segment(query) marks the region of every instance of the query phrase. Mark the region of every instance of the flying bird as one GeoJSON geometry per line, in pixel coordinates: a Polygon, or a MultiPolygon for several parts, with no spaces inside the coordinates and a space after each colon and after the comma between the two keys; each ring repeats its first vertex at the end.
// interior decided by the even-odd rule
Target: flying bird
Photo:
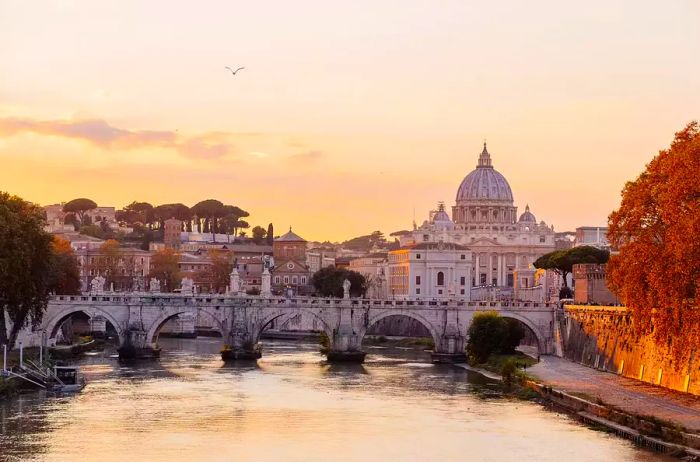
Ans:
{"type": "Polygon", "coordinates": [[[229,67],[227,66],[225,66],[225,68],[231,71],[232,75],[234,75],[235,76],[237,72],[243,69],[244,69],[244,67],[240,67],[235,70],[235,71],[229,67]]]}

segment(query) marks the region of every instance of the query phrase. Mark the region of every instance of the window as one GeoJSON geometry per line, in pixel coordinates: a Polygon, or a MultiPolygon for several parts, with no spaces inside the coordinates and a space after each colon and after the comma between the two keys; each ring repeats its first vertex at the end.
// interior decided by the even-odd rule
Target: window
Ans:
{"type": "Polygon", "coordinates": [[[442,289],[439,289],[438,292],[439,295],[442,295],[443,291],[442,289]]]}
{"type": "Polygon", "coordinates": [[[461,289],[460,292],[461,295],[464,295],[465,293],[465,289],[461,289]]]}
{"type": "Polygon", "coordinates": [[[463,275],[461,278],[460,276],[460,285],[464,286],[466,283],[466,279],[463,275]]]}
{"type": "Polygon", "coordinates": [[[541,243],[545,243],[545,236],[540,236],[539,238],[539,242],[541,243]]]}
{"type": "Polygon", "coordinates": [[[302,276],[301,279],[301,284],[306,284],[307,280],[306,281],[306,276],[302,276]]]}
{"type": "Polygon", "coordinates": [[[438,272],[437,275],[437,285],[440,286],[444,286],[444,273],[442,272],[438,272]]]}
{"type": "Polygon", "coordinates": [[[421,276],[417,276],[415,277],[416,285],[420,285],[421,283],[421,276]]]}
{"type": "Polygon", "coordinates": [[[416,259],[421,259],[421,254],[416,254],[416,259]]]}
{"type": "Polygon", "coordinates": [[[296,285],[298,284],[298,280],[297,276],[293,276],[292,278],[292,282],[295,286],[296,285]]]}
{"type": "Polygon", "coordinates": [[[429,239],[429,235],[425,234],[423,236],[423,241],[426,241],[426,243],[429,239]]]}
{"type": "Polygon", "coordinates": [[[284,276],[284,284],[289,284],[289,278],[288,276],[284,276]]]}
{"type": "Polygon", "coordinates": [[[466,255],[465,254],[461,254],[460,257],[461,260],[465,260],[466,259],[466,255]]]}
{"type": "Polygon", "coordinates": [[[280,284],[281,280],[280,276],[275,276],[275,284],[280,284]]]}
{"type": "Polygon", "coordinates": [[[293,269],[294,268],[294,264],[291,262],[290,261],[287,265],[288,270],[289,269],[293,269]]]}
{"type": "Polygon", "coordinates": [[[416,295],[420,295],[420,288],[416,288],[416,295]]]}

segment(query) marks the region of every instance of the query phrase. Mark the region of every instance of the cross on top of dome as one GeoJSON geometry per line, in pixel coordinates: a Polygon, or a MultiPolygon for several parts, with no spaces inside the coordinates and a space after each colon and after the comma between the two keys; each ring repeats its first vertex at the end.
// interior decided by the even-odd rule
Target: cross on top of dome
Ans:
{"type": "Polygon", "coordinates": [[[483,149],[479,157],[477,168],[482,167],[492,167],[492,164],[489,152],[487,151],[487,147],[486,142],[484,142],[483,149]]]}

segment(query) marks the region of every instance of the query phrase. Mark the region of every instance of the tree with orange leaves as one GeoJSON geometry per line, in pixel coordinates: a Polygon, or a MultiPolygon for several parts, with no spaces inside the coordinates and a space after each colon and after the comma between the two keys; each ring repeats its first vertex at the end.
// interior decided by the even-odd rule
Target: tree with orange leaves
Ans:
{"type": "Polygon", "coordinates": [[[79,294],[81,287],[79,269],[75,254],[70,244],[70,242],[55,235],[51,245],[53,256],[53,268],[51,282],[51,289],[54,293],[64,295],[72,295],[79,294]]]}
{"type": "Polygon", "coordinates": [[[661,347],[667,348],[671,358],[680,366],[687,364],[700,352],[700,312],[698,304],[698,293],[700,286],[700,125],[695,121],[677,134],[669,149],[661,151],[647,166],[646,170],[634,181],[627,183],[623,190],[621,207],[610,215],[608,237],[611,243],[620,253],[612,256],[608,266],[608,283],[629,309],[636,333],[640,335],[651,335],[661,347]]]}

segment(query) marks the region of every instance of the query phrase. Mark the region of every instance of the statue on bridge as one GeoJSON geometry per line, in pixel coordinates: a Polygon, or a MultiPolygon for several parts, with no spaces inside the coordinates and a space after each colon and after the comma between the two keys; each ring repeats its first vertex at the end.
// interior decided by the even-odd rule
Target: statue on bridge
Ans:
{"type": "Polygon", "coordinates": [[[90,285],[90,292],[94,294],[102,294],[104,291],[104,286],[106,281],[104,277],[98,275],[91,280],[90,285]]]}
{"type": "Polygon", "coordinates": [[[343,282],[343,292],[344,290],[343,297],[344,299],[348,299],[350,298],[350,294],[351,282],[347,279],[346,278],[343,282]]]}
{"type": "Polygon", "coordinates": [[[160,293],[161,291],[160,282],[157,278],[153,277],[150,279],[149,288],[149,292],[154,293],[160,293]]]}
{"type": "Polygon", "coordinates": [[[235,265],[234,265],[230,274],[230,292],[234,295],[238,295],[241,291],[241,284],[240,277],[235,265]]]}
{"type": "Polygon", "coordinates": [[[194,281],[190,278],[186,278],[188,277],[182,279],[181,284],[181,294],[184,295],[193,295],[194,293],[194,281]]]}

